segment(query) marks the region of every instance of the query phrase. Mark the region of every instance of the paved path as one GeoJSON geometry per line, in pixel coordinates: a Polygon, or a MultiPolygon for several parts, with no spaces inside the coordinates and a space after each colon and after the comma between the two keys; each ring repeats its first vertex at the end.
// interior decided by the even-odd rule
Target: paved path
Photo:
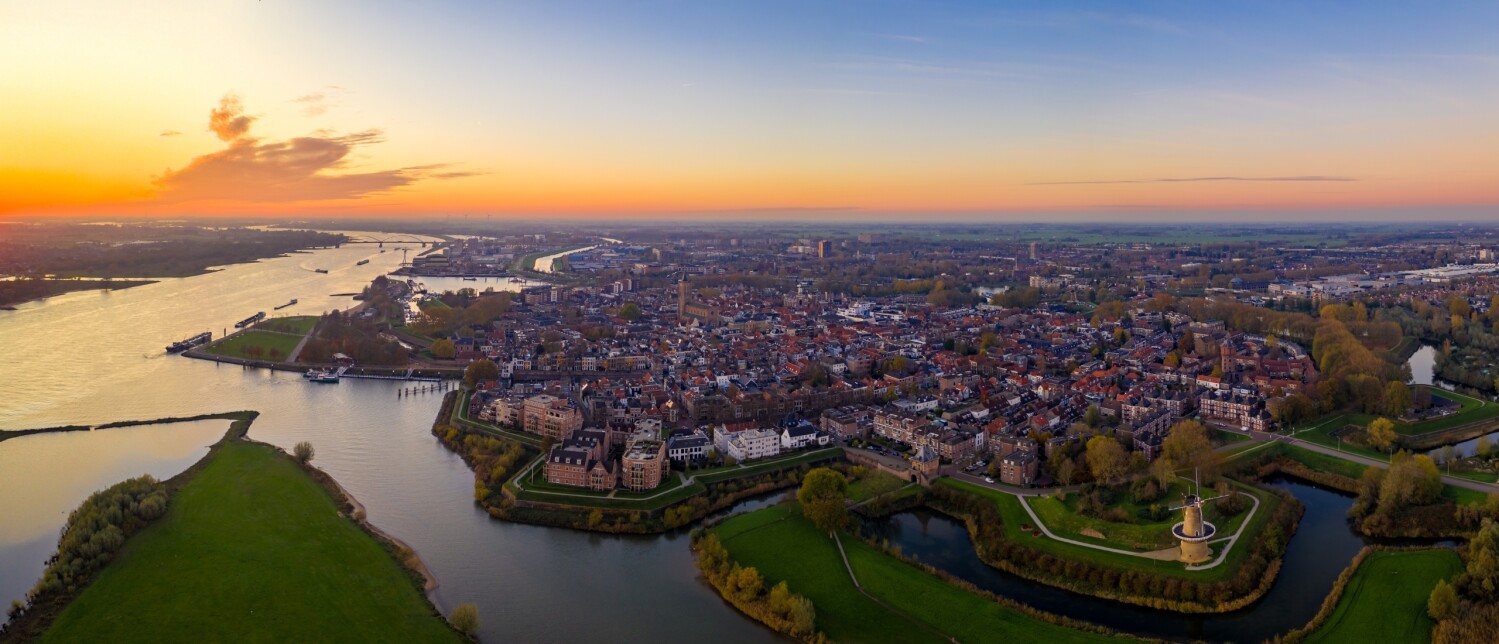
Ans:
{"type": "MultiPolygon", "coordinates": [[[[1291,437],[1280,437],[1276,440],[1290,443],[1302,448],[1312,451],[1361,464],[1383,468],[1389,468],[1389,462],[1343,451],[1308,441],[1291,437]]],[[[1450,476],[1443,475],[1442,481],[1447,484],[1462,488],[1485,493],[1491,493],[1499,491],[1499,487],[1494,484],[1486,483],[1450,476]]]]}
{"type": "MultiPolygon", "coordinates": [[[[1251,522],[1261,503],[1259,499],[1253,495],[1242,492],[1238,493],[1250,498],[1254,504],[1245,518],[1233,535],[1226,539],[1227,543],[1221,549],[1217,557],[1210,563],[1203,565],[1187,565],[1187,570],[1195,571],[1213,568],[1223,563],[1245,529],[1251,522]]],[[[1224,540],[1215,540],[1211,543],[1216,543],[1224,540]]]]}
{"type": "MultiPolygon", "coordinates": [[[[1177,558],[1178,548],[1169,548],[1146,552],[1140,552],[1108,547],[1058,536],[1045,525],[1024,498],[1019,498],[1020,504],[1031,518],[1038,529],[1049,538],[1065,543],[1097,550],[1137,557],[1160,560],[1173,560],[1177,558]]],[[[1215,567],[1223,562],[1245,528],[1249,525],[1260,506],[1259,499],[1247,493],[1239,492],[1252,500],[1254,504],[1236,532],[1227,538],[1214,541],[1227,541],[1217,558],[1211,563],[1199,566],[1187,566],[1188,570],[1203,570],[1215,567]]]]}

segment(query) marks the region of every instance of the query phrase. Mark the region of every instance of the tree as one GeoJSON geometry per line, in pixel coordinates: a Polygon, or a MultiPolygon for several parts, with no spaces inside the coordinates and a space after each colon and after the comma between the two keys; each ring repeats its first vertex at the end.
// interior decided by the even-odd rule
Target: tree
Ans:
{"type": "Polygon", "coordinates": [[[827,468],[816,468],[806,474],[797,495],[804,516],[811,520],[820,530],[830,532],[843,526],[847,518],[845,504],[848,482],[843,473],[827,468]]]}
{"type": "Polygon", "coordinates": [[[1438,621],[1450,619],[1457,615],[1459,601],[1454,587],[1445,580],[1439,580],[1428,600],[1428,615],[1438,621]]]}
{"type": "Polygon", "coordinates": [[[1218,453],[1214,450],[1208,437],[1206,427],[1194,420],[1183,420],[1172,426],[1162,444],[1162,459],[1171,463],[1175,469],[1195,468],[1200,470],[1210,478],[1215,475],[1220,461],[1218,453]]]}
{"type": "Polygon", "coordinates": [[[1098,427],[1102,419],[1101,411],[1097,405],[1089,405],[1083,417],[1083,422],[1090,428],[1094,428],[1098,427]]]}
{"type": "Polygon", "coordinates": [[[1383,405],[1385,414],[1392,417],[1398,417],[1405,414],[1414,404],[1414,399],[1408,386],[1401,382],[1392,380],[1386,384],[1383,394],[1383,405]]]}
{"type": "Polygon", "coordinates": [[[642,312],[639,306],[632,301],[621,306],[618,311],[617,315],[622,318],[628,321],[633,321],[637,320],[641,317],[642,312]]]}
{"type": "Polygon", "coordinates": [[[1457,586],[1468,597],[1480,600],[1489,601],[1499,597],[1499,524],[1492,519],[1485,518],[1477,534],[1469,543],[1469,555],[1465,571],[1457,577],[1457,586]]]}
{"type": "Polygon", "coordinates": [[[1109,436],[1101,435],[1088,440],[1085,450],[1087,463],[1095,478],[1101,482],[1108,483],[1114,482],[1127,471],[1129,464],[1129,459],[1123,448],[1118,441],[1109,436]]]}
{"type": "Polygon", "coordinates": [[[471,637],[476,636],[479,626],[478,607],[473,603],[462,603],[455,608],[450,616],[450,622],[459,631],[471,637]]]}
{"type": "Polygon", "coordinates": [[[1493,448],[1493,445],[1487,434],[1479,437],[1475,446],[1475,454],[1481,458],[1488,458],[1493,448]]]}
{"type": "Polygon", "coordinates": [[[1075,466],[1073,460],[1069,458],[1062,458],[1057,469],[1057,479],[1065,486],[1071,485],[1075,477],[1075,466]]]}
{"type": "Polygon", "coordinates": [[[430,349],[432,354],[436,357],[442,359],[452,359],[456,354],[456,349],[453,342],[448,339],[439,339],[432,344],[430,349]]]}
{"type": "Polygon", "coordinates": [[[1368,441],[1371,446],[1381,451],[1387,451],[1394,445],[1396,438],[1393,422],[1386,418],[1380,417],[1371,422],[1366,431],[1368,441]]]}
{"type": "Polygon", "coordinates": [[[297,461],[304,465],[308,464],[314,457],[315,451],[311,443],[306,441],[302,441],[297,443],[294,447],[294,455],[297,461]]]}
{"type": "Polygon", "coordinates": [[[495,363],[488,359],[481,359],[471,363],[465,368],[464,383],[471,388],[476,387],[479,382],[489,380],[494,380],[498,379],[500,375],[499,370],[495,363]]]}

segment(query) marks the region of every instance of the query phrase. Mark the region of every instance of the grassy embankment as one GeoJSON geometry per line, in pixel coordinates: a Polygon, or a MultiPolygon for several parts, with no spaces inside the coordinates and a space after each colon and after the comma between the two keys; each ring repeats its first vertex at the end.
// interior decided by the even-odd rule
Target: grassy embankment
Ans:
{"type": "MultiPolygon", "coordinates": [[[[705,492],[709,484],[792,468],[837,457],[841,452],[836,448],[826,448],[742,464],[695,470],[685,473],[673,473],[669,481],[654,490],[638,493],[622,491],[602,492],[567,486],[560,486],[545,482],[543,463],[536,462],[519,477],[519,487],[514,479],[506,482],[506,488],[522,500],[544,503],[613,509],[654,510],[678,503],[705,492]],[[694,481],[689,484],[684,483],[684,476],[691,476],[694,481]]],[[[471,418],[468,413],[468,396],[459,396],[447,423],[540,450],[543,442],[540,437],[471,418]]]]}
{"type": "MultiPolygon", "coordinates": [[[[1314,470],[1326,472],[1358,480],[1370,466],[1288,444],[1278,444],[1270,449],[1314,470]]],[[[1480,491],[1443,484],[1442,499],[1451,501],[1460,505],[1475,505],[1484,503],[1488,495],[1480,491]]]]}
{"type": "Polygon", "coordinates": [[[935,576],[850,537],[842,537],[849,564],[867,596],[855,586],[833,540],[802,517],[794,505],[787,504],[733,517],[712,528],[737,563],[758,569],[770,585],[784,580],[793,591],[810,598],[815,606],[817,629],[835,641],[966,642],[1011,642],[1018,641],[1077,642],[1115,641],[1110,637],[1053,624],[952,585],[935,576]]]}
{"type": "Polygon", "coordinates": [[[457,641],[461,640],[435,613],[418,588],[380,543],[343,514],[328,493],[290,458],[271,446],[230,440],[218,445],[171,499],[166,515],[130,540],[116,559],[55,620],[42,641],[407,641],[457,641]]]}
{"type": "MultiPolygon", "coordinates": [[[[1236,545],[1221,565],[1204,570],[1187,570],[1185,564],[1175,561],[1164,561],[1099,550],[1052,539],[1034,530],[1034,522],[1021,506],[1022,500],[1011,494],[949,478],[942,478],[937,483],[987,498],[995,503],[1008,539],[1061,558],[1078,560],[1119,569],[1157,574],[1202,582],[1215,582],[1231,577],[1249,553],[1249,545],[1253,543],[1275,512],[1281,501],[1280,497],[1255,487],[1234,483],[1235,489],[1255,496],[1261,503],[1236,545]]],[[[1049,529],[1068,538],[1121,549],[1130,549],[1132,545],[1117,541],[1093,539],[1060,531],[1048,522],[1049,529]]],[[[1248,513],[1247,509],[1231,522],[1219,527],[1220,534],[1229,535],[1243,522],[1248,513]]],[[[1212,544],[1216,556],[1222,542],[1212,544]]],[[[1108,536],[1110,527],[1102,531],[1108,536]]]]}
{"type": "Polygon", "coordinates": [[[33,279],[0,282],[0,307],[7,307],[37,299],[43,299],[71,292],[90,290],[118,290],[155,283],[155,280],[121,280],[115,281],[83,280],[33,279]]]}
{"type": "Polygon", "coordinates": [[[1301,641],[1310,644],[1381,642],[1428,642],[1434,623],[1427,614],[1427,601],[1437,581],[1453,576],[1461,567],[1461,561],[1455,552],[1445,549],[1374,552],[1364,559],[1344,588],[1334,610],[1322,625],[1301,641]]]}
{"type": "MultiPolygon", "coordinates": [[[[1175,547],[1178,542],[1171,534],[1170,528],[1181,520],[1180,513],[1170,513],[1159,521],[1124,522],[1103,520],[1083,515],[1080,511],[1082,495],[1073,493],[1064,501],[1055,496],[1022,498],[1052,532],[1064,537],[1105,546],[1129,550],[1147,551],[1175,547]],[[1101,538],[1084,535],[1084,530],[1095,530],[1105,536],[1101,538]]],[[[1190,483],[1177,480],[1153,502],[1140,504],[1130,500],[1127,493],[1121,493],[1113,506],[1123,510],[1127,517],[1137,517],[1140,511],[1153,504],[1168,508],[1177,505],[1190,491],[1190,483]]],[[[1251,503],[1236,515],[1228,516],[1222,513],[1220,508],[1210,503],[1204,509],[1205,519],[1215,525],[1220,535],[1232,535],[1247,516],[1251,503]]],[[[1266,496],[1246,487],[1239,488],[1263,500],[1266,496]]]]}

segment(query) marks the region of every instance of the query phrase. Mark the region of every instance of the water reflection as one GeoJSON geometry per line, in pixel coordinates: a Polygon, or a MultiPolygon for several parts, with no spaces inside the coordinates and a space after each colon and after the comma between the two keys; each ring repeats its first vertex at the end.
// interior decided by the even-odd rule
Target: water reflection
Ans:
{"type": "Polygon", "coordinates": [[[93,492],[144,473],[164,480],[180,472],[205,455],[209,446],[223,436],[230,423],[224,419],[182,423],[24,436],[0,443],[0,524],[0,605],[23,597],[43,572],[43,561],[55,551],[59,532],[69,513],[93,492]]]}
{"type": "Polygon", "coordinates": [[[1306,623],[1314,615],[1338,575],[1366,542],[1349,528],[1345,516],[1352,500],[1336,492],[1296,482],[1278,481],[1271,486],[1290,492],[1306,506],[1306,513],[1285,554],[1285,563],[1274,585],[1262,600],[1244,610],[1218,615],[1188,615],[1131,606],[1053,588],[1002,572],[983,563],[977,556],[963,524],[948,517],[923,510],[907,512],[867,524],[872,534],[899,546],[903,552],[933,566],[943,569],[984,589],[1047,611],[1103,625],[1117,630],[1170,639],[1245,642],[1258,642],[1306,623]]]}

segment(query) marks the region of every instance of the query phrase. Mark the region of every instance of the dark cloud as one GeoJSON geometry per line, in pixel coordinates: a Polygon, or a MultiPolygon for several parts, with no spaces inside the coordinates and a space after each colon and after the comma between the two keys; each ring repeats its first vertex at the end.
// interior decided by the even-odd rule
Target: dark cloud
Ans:
{"type": "Polygon", "coordinates": [[[1215,176],[1172,178],[1137,179],[1129,180],[1093,180],[1071,181],[1037,182],[1025,184],[1038,186],[1055,185],[1094,185],[1119,184],[1176,183],[1213,182],[1352,182],[1360,180],[1353,177],[1318,175],[1306,175],[1304,176],[1255,177],[1223,176],[1215,176]]]}
{"type": "Polygon", "coordinates": [[[169,137],[178,136],[182,134],[181,132],[174,130],[164,130],[159,133],[159,137],[169,137]]]}
{"type": "Polygon", "coordinates": [[[399,188],[423,179],[443,179],[470,176],[476,173],[450,169],[449,163],[368,172],[331,173],[347,168],[350,153],[356,148],[382,142],[383,132],[374,129],[345,135],[324,131],[283,141],[263,141],[248,135],[254,117],[243,116],[243,108],[237,97],[229,95],[210,114],[210,129],[229,145],[224,149],[197,157],[181,169],[170,170],[155,181],[160,199],[168,201],[221,200],[267,202],[285,202],[358,198],[399,188]]]}

